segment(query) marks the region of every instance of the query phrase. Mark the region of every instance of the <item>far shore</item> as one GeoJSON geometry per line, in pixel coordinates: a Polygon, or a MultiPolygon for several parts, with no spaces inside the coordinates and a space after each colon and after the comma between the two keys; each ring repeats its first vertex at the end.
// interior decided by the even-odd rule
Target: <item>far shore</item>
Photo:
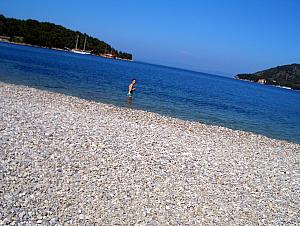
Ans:
{"type": "Polygon", "coordinates": [[[299,156],[300,144],[268,138],[261,135],[167,117],[154,113],[99,103],[61,94],[0,82],[0,191],[0,225],[18,224],[65,225],[293,225],[299,225],[299,156]]]}
{"type": "MultiPolygon", "coordinates": [[[[52,47],[50,49],[50,47],[34,45],[29,44],[20,42],[14,42],[6,40],[1,40],[0,38],[0,43],[3,42],[1,43],[6,43],[18,45],[27,46],[37,48],[41,48],[54,50],[68,52],[72,52],[72,51],[64,49],[52,47]]],[[[104,58],[108,59],[112,59],[126,61],[132,61],[134,60],[125,59],[117,57],[108,57],[102,54],[103,55],[88,54],[91,55],[104,58]]]]}
{"type": "Polygon", "coordinates": [[[279,88],[289,90],[295,91],[299,92],[300,90],[290,88],[290,87],[276,85],[264,84],[263,84],[249,80],[245,79],[242,79],[234,77],[234,79],[241,80],[239,81],[244,81],[257,84],[264,86],[267,86],[279,88]]]}

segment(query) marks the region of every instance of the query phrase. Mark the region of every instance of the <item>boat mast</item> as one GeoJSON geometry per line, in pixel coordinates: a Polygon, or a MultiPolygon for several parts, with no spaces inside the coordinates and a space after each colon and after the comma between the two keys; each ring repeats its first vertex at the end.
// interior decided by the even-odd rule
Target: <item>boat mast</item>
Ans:
{"type": "Polygon", "coordinates": [[[76,45],[75,49],[77,49],[78,45],[78,43],[79,35],[77,35],[76,45]]]}
{"type": "Polygon", "coordinates": [[[84,49],[82,50],[85,51],[86,44],[87,38],[85,35],[84,49]]]}

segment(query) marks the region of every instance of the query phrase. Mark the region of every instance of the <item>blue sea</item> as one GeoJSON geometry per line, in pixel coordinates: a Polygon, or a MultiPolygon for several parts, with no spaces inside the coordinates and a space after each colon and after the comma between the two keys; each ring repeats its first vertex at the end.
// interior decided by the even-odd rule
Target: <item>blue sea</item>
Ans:
{"type": "Polygon", "coordinates": [[[68,52],[4,43],[0,43],[0,81],[16,84],[20,84],[66,94],[100,102],[113,104],[119,106],[145,110],[159,113],[163,115],[210,124],[224,126],[229,128],[248,131],[274,138],[300,143],[300,91],[290,90],[257,84],[209,74],[137,62],[132,62],[103,58],[90,55],[82,55],[68,52]],[[129,102],[126,94],[131,78],[137,78],[136,90],[133,99],[129,102]]]}

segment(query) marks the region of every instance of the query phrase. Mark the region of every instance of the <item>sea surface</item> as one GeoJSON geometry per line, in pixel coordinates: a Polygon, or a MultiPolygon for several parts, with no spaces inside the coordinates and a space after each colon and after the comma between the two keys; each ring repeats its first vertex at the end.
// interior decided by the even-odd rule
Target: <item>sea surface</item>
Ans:
{"type": "Polygon", "coordinates": [[[4,43],[0,43],[0,81],[16,84],[20,84],[66,94],[100,102],[112,104],[119,106],[145,110],[182,119],[196,121],[208,124],[219,125],[234,129],[249,131],[270,137],[300,143],[300,91],[290,90],[257,84],[214,75],[149,64],[138,62],[132,62],[103,58],[90,55],[82,55],[68,52],[4,43]],[[137,78],[136,91],[132,100],[127,98],[127,88],[132,78],[137,78]]]}

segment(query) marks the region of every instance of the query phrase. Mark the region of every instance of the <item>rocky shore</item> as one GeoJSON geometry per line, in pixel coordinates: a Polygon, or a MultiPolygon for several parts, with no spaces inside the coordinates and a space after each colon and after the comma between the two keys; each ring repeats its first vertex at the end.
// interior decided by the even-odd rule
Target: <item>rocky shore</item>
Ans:
{"type": "Polygon", "coordinates": [[[272,139],[246,132],[175,119],[148,112],[117,107],[26,87],[0,83],[0,225],[296,225],[300,225],[299,176],[299,155],[300,145],[272,139]]]}

